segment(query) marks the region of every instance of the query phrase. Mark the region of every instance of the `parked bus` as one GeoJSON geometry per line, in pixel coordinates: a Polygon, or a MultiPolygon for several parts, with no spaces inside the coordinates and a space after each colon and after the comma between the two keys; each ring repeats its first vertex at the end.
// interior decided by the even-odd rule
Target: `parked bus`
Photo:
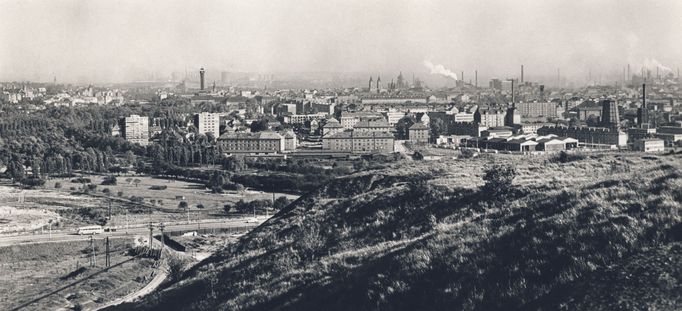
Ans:
{"type": "Polygon", "coordinates": [[[102,226],[94,225],[93,226],[89,226],[81,227],[77,229],[77,234],[82,235],[89,235],[100,234],[104,233],[104,230],[102,226]]]}

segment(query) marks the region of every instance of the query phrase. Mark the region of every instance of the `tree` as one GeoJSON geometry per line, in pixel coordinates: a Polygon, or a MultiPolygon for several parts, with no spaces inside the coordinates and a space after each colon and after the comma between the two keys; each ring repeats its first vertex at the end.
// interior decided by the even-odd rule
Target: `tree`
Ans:
{"type": "Polygon", "coordinates": [[[486,170],[483,179],[485,181],[485,185],[483,187],[484,191],[492,194],[496,194],[508,192],[511,188],[513,180],[517,174],[515,166],[511,165],[494,165],[486,170]]]}
{"type": "Polygon", "coordinates": [[[447,134],[447,127],[445,123],[442,119],[438,118],[434,118],[430,123],[431,135],[432,139],[434,139],[441,135],[443,135],[447,134]]]}
{"type": "Polygon", "coordinates": [[[273,208],[276,210],[280,210],[285,207],[289,205],[291,201],[286,197],[284,196],[280,196],[274,201],[273,208]]]}
{"type": "Polygon", "coordinates": [[[133,182],[135,185],[136,188],[141,182],[141,180],[139,179],[134,179],[133,182]]]}
{"type": "Polygon", "coordinates": [[[131,184],[133,180],[133,179],[129,177],[124,180],[129,184],[131,184]]]}
{"type": "Polygon", "coordinates": [[[184,209],[188,208],[188,203],[185,201],[181,201],[180,203],[179,201],[178,208],[184,209]]]}
{"type": "Polygon", "coordinates": [[[265,119],[258,119],[260,120],[253,121],[250,126],[251,132],[259,132],[264,131],[268,129],[268,121],[265,119]]]}
{"type": "Polygon", "coordinates": [[[118,191],[117,194],[118,197],[122,197],[124,195],[123,191],[118,191]]]}
{"type": "Polygon", "coordinates": [[[413,119],[409,116],[405,116],[398,121],[395,126],[396,128],[396,135],[398,139],[408,139],[408,131],[411,126],[415,123],[413,119]]]}

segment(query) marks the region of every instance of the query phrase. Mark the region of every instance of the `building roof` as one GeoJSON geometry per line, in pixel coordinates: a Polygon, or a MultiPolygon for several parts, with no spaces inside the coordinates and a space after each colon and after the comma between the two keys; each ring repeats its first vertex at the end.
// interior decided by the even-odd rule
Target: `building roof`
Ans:
{"type": "Polygon", "coordinates": [[[225,133],[218,138],[218,140],[237,139],[279,139],[277,140],[284,138],[280,134],[273,132],[267,131],[262,132],[251,133],[247,132],[243,132],[225,133]]]}
{"type": "Polygon", "coordinates": [[[385,127],[389,128],[393,126],[387,124],[389,123],[383,120],[384,119],[378,120],[373,120],[363,119],[359,121],[352,127],[357,128],[368,128],[385,127]]]}
{"type": "Polygon", "coordinates": [[[428,130],[429,128],[424,124],[420,122],[417,122],[410,126],[409,130],[428,130]]]}
{"type": "Polygon", "coordinates": [[[338,132],[332,135],[326,136],[322,139],[334,139],[355,138],[395,138],[391,133],[384,132],[380,132],[346,131],[342,132],[338,132]]]}

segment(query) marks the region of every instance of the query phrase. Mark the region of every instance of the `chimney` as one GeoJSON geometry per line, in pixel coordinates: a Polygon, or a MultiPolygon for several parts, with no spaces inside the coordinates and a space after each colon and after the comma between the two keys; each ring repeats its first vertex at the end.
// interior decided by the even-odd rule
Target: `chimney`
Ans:
{"type": "Polygon", "coordinates": [[[524,83],[524,65],[521,65],[521,81],[519,82],[524,83]]]}
{"type": "Polygon", "coordinates": [[[477,89],[477,83],[478,79],[477,74],[477,70],[475,70],[475,86],[477,89]]]}
{"type": "Polygon", "coordinates": [[[512,106],[515,107],[515,102],[514,85],[514,79],[511,79],[511,92],[512,102],[512,106]]]}

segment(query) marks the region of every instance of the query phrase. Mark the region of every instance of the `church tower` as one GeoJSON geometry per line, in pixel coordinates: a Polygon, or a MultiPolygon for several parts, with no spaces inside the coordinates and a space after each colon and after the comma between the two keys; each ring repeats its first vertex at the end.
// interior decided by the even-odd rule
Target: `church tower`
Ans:
{"type": "Polygon", "coordinates": [[[381,89],[381,80],[379,75],[376,82],[376,92],[379,93],[380,93],[381,89]]]}

